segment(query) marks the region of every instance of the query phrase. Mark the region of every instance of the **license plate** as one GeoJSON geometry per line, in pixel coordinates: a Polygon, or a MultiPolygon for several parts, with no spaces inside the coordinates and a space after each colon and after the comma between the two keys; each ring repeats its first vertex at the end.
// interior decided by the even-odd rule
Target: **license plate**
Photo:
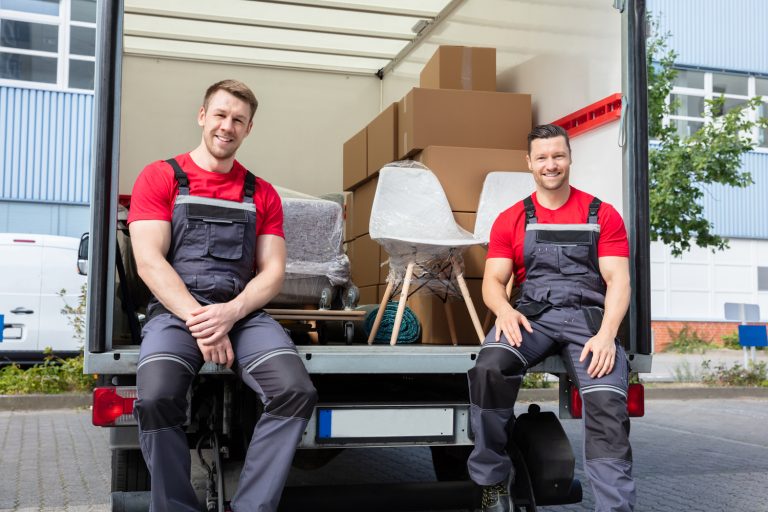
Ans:
{"type": "Polygon", "coordinates": [[[317,442],[348,440],[372,441],[377,440],[427,440],[450,439],[454,438],[454,409],[450,407],[416,408],[389,407],[385,408],[318,408],[317,413],[317,442]]]}

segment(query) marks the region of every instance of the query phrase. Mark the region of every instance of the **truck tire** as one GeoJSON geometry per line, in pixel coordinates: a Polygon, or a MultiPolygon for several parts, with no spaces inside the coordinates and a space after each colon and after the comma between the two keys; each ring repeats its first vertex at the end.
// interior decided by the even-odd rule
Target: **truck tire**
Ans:
{"type": "Polygon", "coordinates": [[[465,481],[469,479],[467,464],[467,460],[472,449],[472,446],[431,446],[432,460],[437,481],[441,482],[450,481],[465,481]]]}
{"type": "Polygon", "coordinates": [[[121,491],[131,492],[132,491],[146,491],[150,490],[150,476],[144,460],[141,451],[136,449],[116,449],[112,451],[112,473],[111,488],[112,492],[121,491]]]}

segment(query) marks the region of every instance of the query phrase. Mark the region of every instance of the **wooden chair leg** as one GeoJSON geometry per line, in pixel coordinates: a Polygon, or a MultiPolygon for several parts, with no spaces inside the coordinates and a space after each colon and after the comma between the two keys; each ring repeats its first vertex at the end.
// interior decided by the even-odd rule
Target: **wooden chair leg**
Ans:
{"type": "Polygon", "coordinates": [[[444,304],[444,308],[445,312],[450,335],[452,344],[454,346],[458,345],[458,341],[453,313],[450,303],[447,300],[444,304]]]}
{"type": "Polygon", "coordinates": [[[396,344],[407,300],[411,279],[414,267],[414,262],[409,262],[407,266],[405,274],[398,306],[390,341],[390,345],[394,346],[396,344]]]}
{"type": "Polygon", "coordinates": [[[389,280],[379,308],[377,312],[373,326],[370,334],[368,340],[368,344],[371,345],[375,339],[377,333],[379,328],[388,303],[392,293],[393,286],[393,282],[389,280]]]}
{"type": "Polygon", "coordinates": [[[478,316],[464,278],[463,273],[455,259],[452,263],[454,272],[469,313],[474,327],[480,343],[484,341],[485,336],[482,329],[478,316]]]}

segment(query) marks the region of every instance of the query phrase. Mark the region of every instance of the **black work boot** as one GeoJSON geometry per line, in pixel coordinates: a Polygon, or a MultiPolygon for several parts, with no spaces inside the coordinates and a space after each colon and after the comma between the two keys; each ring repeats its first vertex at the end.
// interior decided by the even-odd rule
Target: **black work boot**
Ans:
{"type": "Polygon", "coordinates": [[[482,512],[514,512],[514,504],[509,489],[509,482],[504,481],[488,486],[484,486],[482,490],[481,509],[482,512]]]}

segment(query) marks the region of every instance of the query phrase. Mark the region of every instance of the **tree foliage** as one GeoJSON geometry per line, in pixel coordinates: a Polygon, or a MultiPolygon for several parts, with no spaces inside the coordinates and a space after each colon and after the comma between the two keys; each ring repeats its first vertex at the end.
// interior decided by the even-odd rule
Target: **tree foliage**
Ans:
{"type": "Polygon", "coordinates": [[[704,127],[689,136],[680,137],[674,125],[665,124],[665,119],[679,107],[677,101],[668,99],[678,72],[674,67],[677,55],[668,45],[669,33],[660,33],[658,18],[649,17],[650,35],[647,46],[649,138],[660,143],[649,150],[650,223],[651,239],[661,241],[670,247],[673,255],[678,256],[691,248],[691,244],[721,250],[727,248],[727,241],[714,233],[712,223],[703,216],[702,198],[708,193],[707,186],[713,184],[746,187],[753,183],[751,175],[742,169],[742,156],[756,146],[750,131],[756,126],[768,126],[768,119],[750,120],[748,112],[761,106],[761,98],[752,98],[739,106],[726,111],[724,96],[705,101],[704,127]]]}

